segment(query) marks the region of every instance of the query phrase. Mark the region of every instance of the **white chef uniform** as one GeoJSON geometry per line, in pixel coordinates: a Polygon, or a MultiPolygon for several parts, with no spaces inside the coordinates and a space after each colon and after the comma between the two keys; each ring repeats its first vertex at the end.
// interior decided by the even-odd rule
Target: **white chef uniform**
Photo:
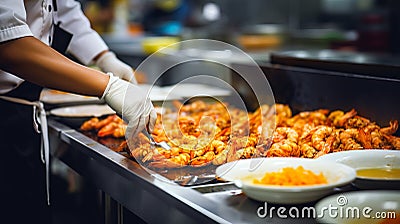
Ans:
{"type": "MultiPolygon", "coordinates": [[[[91,63],[93,58],[101,52],[108,49],[105,43],[95,31],[91,29],[89,21],[84,15],[80,7],[80,3],[72,0],[2,0],[0,4],[0,43],[28,36],[33,36],[49,46],[53,43],[52,39],[54,31],[54,24],[56,24],[68,33],[72,34],[72,38],[66,50],[83,64],[87,65],[91,63]]],[[[46,168],[47,197],[49,201],[48,180],[49,157],[47,135],[47,126],[43,106],[39,101],[32,100],[32,98],[18,95],[17,98],[3,95],[10,93],[11,96],[14,90],[25,81],[17,77],[0,69],[0,94],[1,100],[5,100],[27,105],[33,106],[35,129],[39,128],[37,123],[41,124],[42,140],[42,160],[45,162],[46,168]]]]}

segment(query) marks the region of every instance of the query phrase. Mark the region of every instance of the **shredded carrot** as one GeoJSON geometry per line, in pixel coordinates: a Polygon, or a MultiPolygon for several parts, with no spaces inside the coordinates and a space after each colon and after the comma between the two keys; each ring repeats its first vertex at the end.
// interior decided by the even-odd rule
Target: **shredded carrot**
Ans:
{"type": "Polygon", "coordinates": [[[260,179],[254,179],[252,183],[259,184],[270,185],[293,186],[311,185],[322,184],[327,183],[326,177],[322,173],[316,174],[310,170],[306,170],[301,165],[296,168],[290,167],[286,167],[277,172],[268,172],[260,179]]]}

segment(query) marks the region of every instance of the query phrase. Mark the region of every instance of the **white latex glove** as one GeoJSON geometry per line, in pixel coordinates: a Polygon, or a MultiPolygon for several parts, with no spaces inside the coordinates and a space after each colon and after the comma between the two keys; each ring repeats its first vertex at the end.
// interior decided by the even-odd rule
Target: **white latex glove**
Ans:
{"type": "Polygon", "coordinates": [[[101,99],[104,99],[107,104],[119,114],[122,115],[123,120],[127,122],[128,124],[125,137],[128,139],[134,137],[145,128],[147,128],[148,132],[152,134],[157,116],[156,112],[148,95],[148,91],[145,90],[134,84],[128,82],[117,77],[112,75],[112,73],[107,73],[110,75],[110,79],[101,99]]]}
{"type": "Polygon", "coordinates": [[[123,62],[119,60],[113,52],[109,51],[99,57],[95,63],[103,72],[110,72],[122,79],[123,79],[132,83],[137,84],[137,81],[134,76],[133,70],[130,66],[123,62]]]}

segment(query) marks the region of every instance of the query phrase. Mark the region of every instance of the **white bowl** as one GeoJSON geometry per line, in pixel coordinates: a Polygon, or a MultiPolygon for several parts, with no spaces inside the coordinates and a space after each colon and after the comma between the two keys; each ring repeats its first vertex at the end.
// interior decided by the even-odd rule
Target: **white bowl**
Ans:
{"type": "Polygon", "coordinates": [[[233,181],[238,187],[242,188],[243,193],[255,200],[281,204],[297,204],[315,201],[332,192],[335,187],[346,185],[354,180],[356,175],[355,170],[348,166],[338,163],[332,162],[318,161],[313,159],[297,158],[255,158],[253,159],[245,159],[227,163],[217,167],[216,172],[217,177],[227,181],[233,181]],[[322,172],[327,179],[328,183],[326,184],[303,186],[281,186],[254,184],[250,181],[245,181],[251,178],[260,178],[264,176],[266,172],[275,172],[285,167],[291,167],[295,168],[301,165],[306,169],[318,173],[322,172]]]}
{"type": "Polygon", "coordinates": [[[376,224],[381,223],[385,220],[381,217],[394,218],[393,215],[397,216],[389,223],[400,223],[400,191],[378,190],[371,190],[368,191],[344,192],[346,193],[332,195],[325,198],[316,203],[315,208],[316,213],[318,216],[317,221],[321,223],[327,223],[350,224],[363,223],[376,224]],[[329,207],[333,212],[329,213],[329,207]]]}
{"type": "MultiPolygon", "coordinates": [[[[322,161],[338,162],[347,165],[356,169],[381,168],[385,168],[389,169],[392,168],[400,169],[400,150],[354,150],[350,151],[346,151],[327,154],[315,160],[322,161]]],[[[357,177],[353,183],[354,186],[361,189],[400,189],[400,178],[387,179],[381,178],[377,178],[357,177]]]]}

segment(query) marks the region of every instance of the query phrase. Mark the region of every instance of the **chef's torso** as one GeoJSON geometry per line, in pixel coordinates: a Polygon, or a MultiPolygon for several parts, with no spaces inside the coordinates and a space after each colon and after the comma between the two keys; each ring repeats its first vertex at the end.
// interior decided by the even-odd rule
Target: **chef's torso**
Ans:
{"type": "MultiPolygon", "coordinates": [[[[52,12],[47,9],[52,9],[52,0],[42,0],[44,1],[36,0],[28,0],[24,1],[20,0],[1,0],[4,1],[0,6],[0,42],[28,36],[34,36],[43,42],[49,45],[49,41],[52,24],[52,12]]],[[[5,93],[15,88],[24,81],[23,80],[15,76],[1,70],[0,71],[0,94],[5,93]]]]}

